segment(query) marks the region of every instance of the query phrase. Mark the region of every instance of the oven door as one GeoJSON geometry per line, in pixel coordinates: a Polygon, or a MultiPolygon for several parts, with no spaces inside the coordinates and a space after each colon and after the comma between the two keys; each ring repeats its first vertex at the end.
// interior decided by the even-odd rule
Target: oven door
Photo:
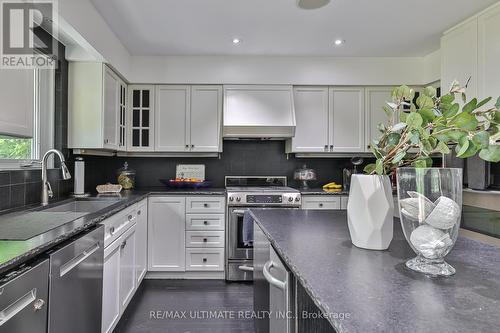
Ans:
{"type": "Polygon", "coordinates": [[[253,245],[245,245],[243,241],[243,217],[248,207],[229,207],[228,212],[228,259],[253,259],[253,245]]]}

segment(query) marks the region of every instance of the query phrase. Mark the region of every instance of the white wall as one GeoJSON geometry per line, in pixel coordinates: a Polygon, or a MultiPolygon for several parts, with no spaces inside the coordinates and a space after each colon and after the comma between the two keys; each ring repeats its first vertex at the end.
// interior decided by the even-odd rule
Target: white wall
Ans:
{"type": "Polygon", "coordinates": [[[376,85],[421,84],[425,83],[424,72],[424,58],[372,58],[304,57],[208,56],[173,56],[169,57],[132,57],[130,81],[136,83],[147,83],[154,84],[159,83],[230,84],[297,84],[306,85],[310,84],[327,85],[376,85]]]}
{"type": "Polygon", "coordinates": [[[424,57],[424,76],[423,83],[425,84],[432,83],[441,79],[441,52],[442,51],[438,50],[424,57]]]}
{"type": "MultiPolygon", "coordinates": [[[[130,55],[128,51],[112,31],[90,1],[91,0],[59,0],[58,5],[59,15],[68,23],[87,41],[103,56],[105,60],[109,63],[125,78],[130,77],[130,55]]],[[[75,35],[74,39],[79,40],[75,35]]]]}

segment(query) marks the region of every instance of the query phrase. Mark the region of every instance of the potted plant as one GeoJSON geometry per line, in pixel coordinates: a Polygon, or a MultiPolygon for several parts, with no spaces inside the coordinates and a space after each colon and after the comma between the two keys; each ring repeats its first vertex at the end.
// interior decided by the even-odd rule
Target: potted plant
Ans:
{"type": "MultiPolygon", "coordinates": [[[[448,276],[455,273],[455,269],[443,260],[452,248],[456,240],[460,223],[462,200],[462,170],[450,168],[432,168],[432,155],[449,154],[453,148],[459,158],[471,157],[477,154],[484,160],[494,162],[500,161],[500,145],[495,144],[500,137],[500,97],[494,106],[487,108],[493,98],[489,97],[479,101],[475,98],[467,102],[466,93],[466,86],[462,86],[457,82],[453,82],[447,94],[438,98],[436,88],[426,87],[413,104],[415,92],[407,86],[399,86],[392,91],[392,101],[383,107],[389,119],[388,123],[379,125],[381,135],[379,140],[373,142],[372,149],[376,162],[365,167],[366,176],[383,177],[385,185],[388,181],[387,175],[396,172],[401,223],[405,237],[418,256],[406,262],[407,267],[427,274],[448,276]],[[461,103],[456,101],[457,96],[461,99],[461,103]]],[[[352,220],[356,215],[351,212],[349,226],[364,223],[360,220],[352,220]]],[[[365,204],[368,209],[378,209],[365,204]]]]}

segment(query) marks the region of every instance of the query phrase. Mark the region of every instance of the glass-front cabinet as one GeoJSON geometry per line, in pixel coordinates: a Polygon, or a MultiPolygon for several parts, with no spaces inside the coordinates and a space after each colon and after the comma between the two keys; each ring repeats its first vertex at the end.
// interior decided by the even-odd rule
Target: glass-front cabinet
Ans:
{"type": "Polygon", "coordinates": [[[150,85],[130,85],[128,89],[129,91],[129,117],[128,121],[129,127],[127,144],[128,146],[128,151],[154,151],[154,86],[150,85]]]}

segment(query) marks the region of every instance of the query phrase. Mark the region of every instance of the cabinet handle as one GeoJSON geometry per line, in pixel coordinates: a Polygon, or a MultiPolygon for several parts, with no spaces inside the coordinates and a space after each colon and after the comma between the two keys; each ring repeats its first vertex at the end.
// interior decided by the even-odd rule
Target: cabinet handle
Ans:
{"type": "Polygon", "coordinates": [[[0,315],[0,326],[6,323],[13,317],[26,308],[36,299],[36,293],[38,289],[34,288],[23,296],[12,303],[8,305],[8,306],[1,310],[0,315]]]}
{"type": "Polygon", "coordinates": [[[203,262],[206,263],[207,262],[207,258],[203,258],[203,262]]]}
{"type": "Polygon", "coordinates": [[[204,221],[204,223],[203,221],[204,225],[208,225],[208,221],[204,221]]]}
{"type": "Polygon", "coordinates": [[[204,207],[207,208],[209,206],[208,203],[204,203],[204,207]]]}
{"type": "Polygon", "coordinates": [[[194,148],[195,147],[193,143],[191,146],[191,148],[194,148]]]}
{"type": "Polygon", "coordinates": [[[272,285],[282,290],[286,290],[287,286],[287,285],[286,281],[282,281],[276,278],[270,273],[270,269],[276,266],[273,261],[267,261],[263,267],[263,274],[266,280],[272,285]]]}
{"type": "Polygon", "coordinates": [[[186,143],[185,148],[189,148],[189,145],[187,144],[186,143]]]}
{"type": "Polygon", "coordinates": [[[124,242],[123,240],[123,243],[121,245],[121,249],[124,249],[126,247],[127,243],[126,239],[124,242]]]}
{"type": "Polygon", "coordinates": [[[140,209],[137,213],[137,215],[141,215],[141,211],[140,209]]]}
{"type": "Polygon", "coordinates": [[[330,145],[330,150],[333,150],[333,145],[330,145]]]}
{"type": "Polygon", "coordinates": [[[115,227],[111,227],[109,230],[109,231],[112,236],[115,232],[115,227]]]}
{"type": "Polygon", "coordinates": [[[329,150],[328,149],[328,145],[325,145],[324,148],[325,151],[329,150]]]}
{"type": "Polygon", "coordinates": [[[371,145],[367,145],[367,148],[370,149],[371,147],[371,145]]]}
{"type": "Polygon", "coordinates": [[[319,203],[319,207],[323,207],[323,203],[319,203]]]}
{"type": "Polygon", "coordinates": [[[33,307],[35,312],[41,310],[44,305],[45,305],[45,301],[42,299],[38,299],[33,303],[33,307]]]}
{"type": "Polygon", "coordinates": [[[203,238],[203,242],[207,242],[207,238],[203,238]]]}

